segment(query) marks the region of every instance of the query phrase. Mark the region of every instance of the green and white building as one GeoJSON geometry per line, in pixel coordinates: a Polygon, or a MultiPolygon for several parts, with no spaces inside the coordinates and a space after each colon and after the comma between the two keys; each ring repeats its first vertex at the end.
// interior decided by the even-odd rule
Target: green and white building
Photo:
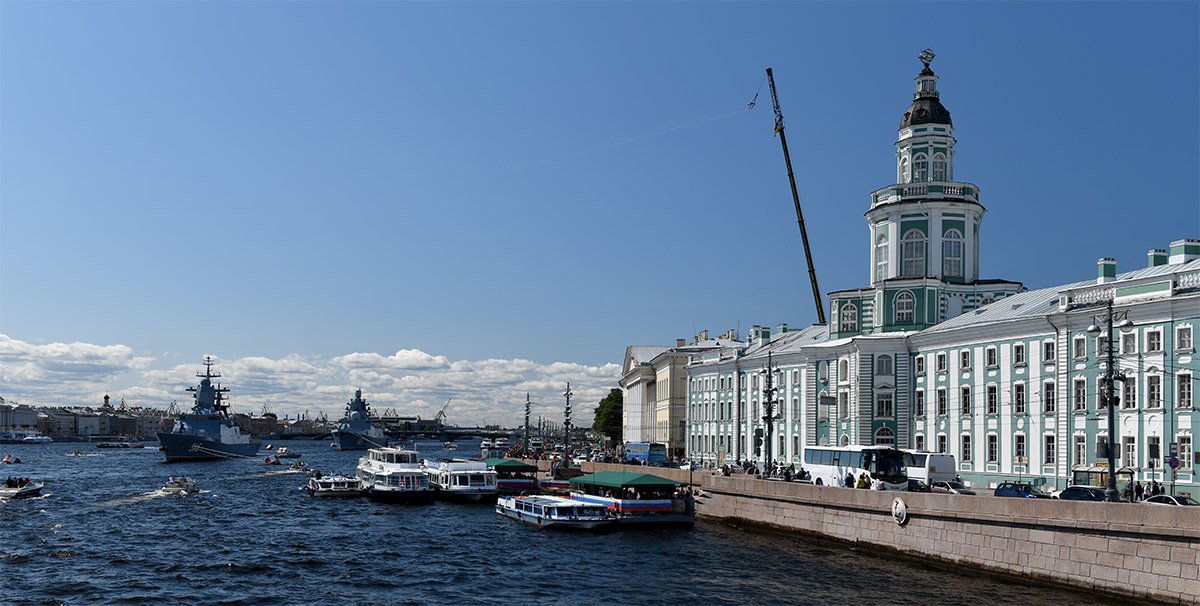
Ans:
{"type": "Polygon", "coordinates": [[[977,185],[955,179],[955,141],[950,113],[941,103],[935,75],[927,62],[917,78],[915,97],[901,120],[896,146],[896,183],[872,192],[867,217],[871,247],[870,286],[830,293],[831,324],[798,330],[753,328],[746,344],[697,353],[687,364],[686,446],[692,460],[713,463],[763,459],[765,369],[768,357],[777,368],[773,374],[775,420],[770,450],[773,460],[800,464],[805,446],[828,444],[879,444],[955,454],[963,478],[983,487],[1019,477],[1056,487],[1067,486],[1074,469],[1097,466],[1096,443],[1110,440],[1120,448],[1119,466],[1131,468],[1139,478],[1176,482],[1179,490],[1197,493],[1195,431],[1200,428],[1193,395],[1200,364],[1195,352],[1193,327],[1200,322],[1200,240],[1172,241],[1169,250],[1151,249],[1145,267],[1118,274],[1114,259],[1100,259],[1097,278],[1028,292],[1020,282],[978,277],[981,229],[984,212],[977,185]],[[1099,392],[1106,365],[1104,339],[1086,331],[1110,304],[1133,325],[1114,332],[1115,371],[1122,375],[1115,436],[1109,436],[1099,392]],[[1162,469],[1173,451],[1180,467],[1174,475],[1162,469]]]}

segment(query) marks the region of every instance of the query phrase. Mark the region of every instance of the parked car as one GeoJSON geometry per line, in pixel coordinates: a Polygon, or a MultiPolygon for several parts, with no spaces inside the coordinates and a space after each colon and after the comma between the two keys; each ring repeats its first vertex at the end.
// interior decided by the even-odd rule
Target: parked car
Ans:
{"type": "Polygon", "coordinates": [[[910,478],[908,481],[908,486],[907,490],[911,492],[931,492],[931,486],[922,480],[910,478]]]}
{"type": "Polygon", "coordinates": [[[1048,498],[1050,496],[1035,489],[1029,482],[1005,481],[998,485],[995,490],[994,496],[1001,497],[1036,498],[1048,498]]]}
{"type": "Polygon", "coordinates": [[[974,491],[966,487],[963,483],[956,481],[934,481],[930,487],[932,492],[968,495],[977,495],[974,491]]]}
{"type": "Polygon", "coordinates": [[[1052,493],[1051,497],[1055,499],[1068,500],[1095,501],[1100,502],[1105,501],[1105,490],[1099,487],[1085,486],[1069,486],[1066,488],[1052,493]]]}
{"type": "Polygon", "coordinates": [[[1200,502],[1189,496],[1181,495],[1169,496],[1171,495],[1156,495],[1146,499],[1143,503],[1152,505],[1189,506],[1200,506],[1200,502]]]}

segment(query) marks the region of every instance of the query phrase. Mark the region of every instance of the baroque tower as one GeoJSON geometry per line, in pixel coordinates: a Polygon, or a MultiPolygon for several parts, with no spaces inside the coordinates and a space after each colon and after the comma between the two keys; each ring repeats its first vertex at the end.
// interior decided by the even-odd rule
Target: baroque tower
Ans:
{"type": "Polygon", "coordinates": [[[924,67],[916,78],[916,91],[900,122],[896,144],[896,182],[871,193],[870,207],[865,215],[870,231],[870,287],[831,293],[831,334],[838,336],[905,330],[920,330],[980,306],[1024,290],[1019,282],[979,279],[980,225],[985,212],[977,185],[955,179],[955,139],[951,114],[942,103],[937,86],[939,79],[930,66],[935,54],[927,49],[918,56],[924,67]]]}

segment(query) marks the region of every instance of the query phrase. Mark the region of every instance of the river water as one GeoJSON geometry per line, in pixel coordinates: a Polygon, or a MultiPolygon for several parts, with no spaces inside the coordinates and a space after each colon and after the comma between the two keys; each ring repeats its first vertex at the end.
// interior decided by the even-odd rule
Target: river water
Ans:
{"type": "MultiPolygon", "coordinates": [[[[314,499],[299,489],[305,478],[255,460],[165,464],[157,449],[104,450],[85,443],[42,445],[0,445],[0,452],[17,454],[25,463],[0,467],[0,476],[27,476],[47,482],[41,498],[0,503],[0,604],[144,604],[154,602],[201,604],[457,604],[532,602],[551,604],[911,604],[956,603],[1027,604],[1033,601],[1063,604],[1097,602],[1096,595],[929,569],[910,562],[788,536],[702,521],[691,529],[578,534],[539,530],[496,515],[490,506],[440,503],[415,507],[377,503],[366,500],[314,499]],[[189,497],[163,496],[158,490],[169,475],[192,475],[203,491],[189,497]],[[90,456],[68,456],[78,448],[90,456]]],[[[352,472],[360,452],[336,451],[323,442],[283,442],[304,456],[300,459],[323,471],[352,472]]],[[[445,455],[439,443],[419,442],[417,447],[430,457],[445,455]]]]}

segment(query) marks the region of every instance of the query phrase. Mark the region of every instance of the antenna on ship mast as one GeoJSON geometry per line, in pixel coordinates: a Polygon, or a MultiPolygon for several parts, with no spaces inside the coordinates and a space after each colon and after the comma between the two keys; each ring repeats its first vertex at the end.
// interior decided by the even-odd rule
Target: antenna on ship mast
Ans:
{"type": "Polygon", "coordinates": [[[808,268],[811,285],[818,318],[818,323],[822,325],[826,323],[822,301],[808,239],[789,153],[784,130],[784,121],[777,95],[772,69],[766,67],[766,74],[769,81],[772,100],[776,120],[774,133],[779,135],[787,169],[788,177],[808,268]]]}

